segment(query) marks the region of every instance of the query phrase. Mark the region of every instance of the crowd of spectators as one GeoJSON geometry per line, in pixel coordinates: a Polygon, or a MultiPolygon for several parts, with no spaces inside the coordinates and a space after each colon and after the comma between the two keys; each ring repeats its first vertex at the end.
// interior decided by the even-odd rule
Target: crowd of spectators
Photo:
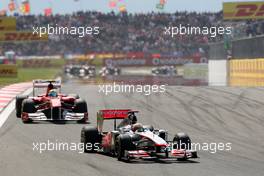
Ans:
{"type": "Polygon", "coordinates": [[[264,21],[262,20],[250,20],[246,21],[235,21],[225,22],[227,26],[228,25],[231,26],[233,29],[232,35],[232,39],[240,39],[262,35],[264,34],[264,21]]]}
{"type": "MultiPolygon", "coordinates": [[[[220,26],[224,25],[221,12],[217,13],[178,12],[169,14],[165,13],[132,14],[122,13],[118,14],[112,13],[104,13],[89,11],[74,13],[70,15],[59,15],[47,16],[39,15],[17,16],[17,30],[32,30],[33,27],[38,27],[50,25],[65,26],[100,26],[100,35],[87,35],[83,38],[67,35],[51,36],[47,42],[9,43],[4,43],[0,44],[1,51],[13,50],[19,55],[52,55],[75,54],[82,54],[96,52],[138,52],[161,53],[172,53],[183,56],[189,56],[199,52],[206,53],[207,43],[223,40],[223,36],[220,35],[214,38],[204,35],[180,35],[173,37],[164,34],[164,27],[168,26],[189,25],[199,27],[207,27],[220,26]]],[[[247,29],[236,30],[237,35],[257,35],[264,32],[264,24],[246,23],[247,29]]],[[[235,27],[241,25],[239,22],[235,27]]]]}

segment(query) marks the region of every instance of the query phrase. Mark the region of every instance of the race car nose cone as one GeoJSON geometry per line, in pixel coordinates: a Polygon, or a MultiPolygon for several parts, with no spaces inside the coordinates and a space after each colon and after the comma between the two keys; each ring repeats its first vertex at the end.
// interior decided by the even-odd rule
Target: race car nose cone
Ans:
{"type": "Polygon", "coordinates": [[[54,98],[56,99],[52,99],[50,100],[52,108],[53,107],[61,107],[61,102],[59,98],[54,98]]]}

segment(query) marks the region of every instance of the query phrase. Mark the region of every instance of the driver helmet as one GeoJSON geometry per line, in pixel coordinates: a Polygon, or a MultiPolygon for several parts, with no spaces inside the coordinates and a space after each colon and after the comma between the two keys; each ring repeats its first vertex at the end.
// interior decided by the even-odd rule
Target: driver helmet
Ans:
{"type": "Polygon", "coordinates": [[[48,88],[49,90],[54,89],[54,87],[52,83],[49,83],[48,88]]]}
{"type": "Polygon", "coordinates": [[[48,94],[49,97],[57,97],[58,95],[57,90],[55,89],[51,89],[48,94]]]}
{"type": "Polygon", "coordinates": [[[142,131],[143,129],[143,125],[140,123],[136,123],[132,125],[132,130],[133,132],[138,131],[142,131]]]}
{"type": "Polygon", "coordinates": [[[131,122],[131,124],[136,124],[137,122],[137,118],[134,112],[131,113],[130,114],[129,112],[128,117],[131,122]]]}

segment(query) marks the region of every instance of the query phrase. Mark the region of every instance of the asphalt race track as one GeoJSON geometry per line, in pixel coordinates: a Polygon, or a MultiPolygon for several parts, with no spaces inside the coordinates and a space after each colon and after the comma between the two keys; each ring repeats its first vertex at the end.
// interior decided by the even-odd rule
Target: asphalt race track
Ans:
{"type": "Polygon", "coordinates": [[[99,154],[80,154],[76,151],[46,151],[41,154],[37,151],[33,151],[33,142],[54,141],[69,142],[79,142],[82,124],[51,124],[47,123],[33,124],[23,124],[20,119],[16,119],[14,111],[0,130],[0,175],[7,176],[12,176],[16,175],[23,176],[57,176],[61,175],[66,176],[98,176],[102,175],[109,176],[122,176],[126,175],[145,176],[173,176],[177,175],[184,176],[264,176],[264,170],[264,88],[239,88],[217,87],[168,87],[166,93],[148,96],[144,96],[137,93],[131,94],[112,94],[108,96],[98,93],[98,87],[94,86],[66,83],[63,88],[64,93],[77,93],[88,101],[90,125],[95,125],[96,113],[99,109],[112,108],[131,108],[140,111],[139,121],[145,124],[151,124],[155,127],[167,129],[172,134],[182,131],[186,132],[192,137],[192,141],[200,143],[207,142],[217,142],[232,143],[232,151],[219,151],[213,154],[208,151],[199,151],[200,158],[188,162],[168,161],[144,161],[128,163],[117,161],[117,159],[99,154]]]}

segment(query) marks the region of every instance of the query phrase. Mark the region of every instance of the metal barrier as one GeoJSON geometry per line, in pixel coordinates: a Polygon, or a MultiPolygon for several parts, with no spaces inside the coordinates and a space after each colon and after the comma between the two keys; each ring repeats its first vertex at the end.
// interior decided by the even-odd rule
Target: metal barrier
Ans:
{"type": "Polygon", "coordinates": [[[239,59],[254,58],[259,58],[264,57],[264,36],[261,36],[257,37],[244,39],[236,40],[232,42],[232,54],[233,58],[239,59]]]}
{"type": "Polygon", "coordinates": [[[225,75],[221,73],[226,73],[227,85],[234,86],[250,86],[248,87],[264,86],[264,36],[255,37],[237,40],[232,41],[232,55],[231,59],[227,59],[226,52],[224,49],[224,43],[218,43],[210,45],[209,60],[209,79],[209,84],[219,81],[223,81],[224,76],[220,77],[214,75],[225,75]],[[219,66],[219,62],[220,60],[227,63],[226,66],[219,66]]]}
{"type": "Polygon", "coordinates": [[[222,42],[220,43],[215,43],[209,44],[209,59],[213,59],[215,60],[219,59],[223,59],[227,58],[227,51],[225,51],[224,47],[224,43],[222,42]]]}
{"type": "MultiPolygon", "coordinates": [[[[248,38],[247,38],[236,40],[235,40],[231,42],[232,48],[232,58],[240,59],[257,58],[263,58],[264,56],[264,35],[261,36],[248,38]]],[[[227,52],[224,47],[224,43],[222,42],[218,43],[215,43],[209,44],[209,58],[212,59],[226,59],[227,57],[227,52]]]]}

